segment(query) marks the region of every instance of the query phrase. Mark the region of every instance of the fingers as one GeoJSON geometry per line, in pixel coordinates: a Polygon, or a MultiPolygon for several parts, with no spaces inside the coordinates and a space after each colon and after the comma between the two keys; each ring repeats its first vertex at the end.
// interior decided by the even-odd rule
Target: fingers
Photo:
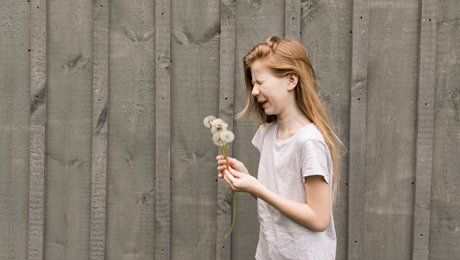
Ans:
{"type": "Polygon", "coordinates": [[[233,175],[232,175],[226,170],[224,170],[223,174],[223,178],[225,182],[227,188],[231,190],[234,190],[233,183],[235,179],[233,175]]]}

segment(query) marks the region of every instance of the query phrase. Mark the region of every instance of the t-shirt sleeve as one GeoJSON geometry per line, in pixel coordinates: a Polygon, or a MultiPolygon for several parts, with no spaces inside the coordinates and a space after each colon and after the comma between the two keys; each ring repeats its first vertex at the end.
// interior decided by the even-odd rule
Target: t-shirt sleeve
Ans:
{"type": "Polygon", "coordinates": [[[330,179],[328,168],[328,163],[329,151],[325,142],[320,140],[310,139],[304,142],[301,148],[302,150],[302,155],[301,159],[302,167],[302,173],[303,181],[305,181],[305,177],[317,175],[323,176],[325,180],[329,185],[330,179]]]}
{"type": "Polygon", "coordinates": [[[256,132],[252,140],[252,143],[259,151],[260,152],[262,148],[262,138],[263,134],[262,132],[264,131],[264,127],[265,126],[261,125],[256,132]]]}

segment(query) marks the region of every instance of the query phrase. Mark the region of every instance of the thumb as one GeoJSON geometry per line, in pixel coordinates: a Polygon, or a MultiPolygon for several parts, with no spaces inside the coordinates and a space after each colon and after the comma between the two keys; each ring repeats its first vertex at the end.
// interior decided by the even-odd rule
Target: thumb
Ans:
{"type": "Polygon", "coordinates": [[[232,175],[237,178],[241,178],[243,174],[233,169],[232,169],[230,173],[232,175]]]}

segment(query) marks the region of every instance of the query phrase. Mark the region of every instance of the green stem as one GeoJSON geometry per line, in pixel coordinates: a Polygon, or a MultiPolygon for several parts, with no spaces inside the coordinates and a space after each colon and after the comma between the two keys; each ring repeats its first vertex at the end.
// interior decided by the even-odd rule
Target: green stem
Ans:
{"type": "Polygon", "coordinates": [[[235,200],[235,193],[236,192],[232,191],[232,198],[233,208],[233,212],[232,223],[231,228],[227,235],[224,237],[227,238],[229,236],[233,229],[235,220],[236,213],[235,200]]]}
{"type": "MultiPolygon", "coordinates": [[[[230,235],[233,229],[236,215],[236,210],[235,197],[235,193],[236,192],[232,191],[232,198],[233,212],[231,228],[227,235],[224,237],[226,238],[230,235]]],[[[223,156],[225,156],[224,157],[226,161],[227,169],[230,173],[229,168],[229,164],[227,156],[227,145],[226,143],[225,147],[221,146],[219,146],[223,156]]]]}

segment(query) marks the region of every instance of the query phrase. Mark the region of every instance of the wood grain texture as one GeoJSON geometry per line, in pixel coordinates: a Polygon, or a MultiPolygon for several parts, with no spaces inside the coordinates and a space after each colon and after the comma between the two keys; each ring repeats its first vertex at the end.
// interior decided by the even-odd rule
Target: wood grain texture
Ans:
{"type": "Polygon", "coordinates": [[[92,97],[93,33],[93,5],[91,0],[83,1],[67,2],[59,1],[47,1],[47,90],[46,161],[46,195],[45,218],[45,257],[51,259],[80,259],[89,257],[91,190],[92,97]]]}
{"type": "Polygon", "coordinates": [[[348,196],[349,200],[348,209],[348,259],[353,260],[364,260],[364,246],[365,240],[364,233],[364,215],[366,172],[366,135],[367,127],[366,123],[367,115],[368,66],[369,26],[369,0],[353,0],[352,29],[352,46],[350,100],[349,157],[348,182],[348,196]]]}
{"type": "Polygon", "coordinates": [[[419,10],[419,0],[394,3],[377,1],[370,2],[369,19],[368,81],[367,100],[366,144],[365,209],[365,224],[364,259],[392,259],[397,258],[410,259],[412,251],[411,239],[412,235],[414,185],[416,133],[417,96],[419,24],[420,15],[419,10]]]}
{"type": "Polygon", "coordinates": [[[216,164],[217,148],[211,140],[212,135],[209,129],[203,125],[203,119],[209,115],[219,116],[219,87],[220,1],[172,1],[171,6],[171,163],[171,213],[171,247],[171,259],[216,259],[217,191],[217,179],[216,164]]]}
{"type": "Polygon", "coordinates": [[[154,178],[155,162],[155,9],[153,1],[120,0],[110,1],[109,20],[110,27],[109,36],[109,83],[110,87],[108,111],[109,129],[107,192],[107,216],[106,259],[153,259],[155,255],[154,239],[155,229],[155,212],[154,208],[155,196],[155,182],[154,178]]]}
{"type": "MultiPolygon", "coordinates": [[[[333,125],[334,131],[348,150],[348,145],[350,121],[350,95],[352,35],[352,1],[333,1],[302,2],[301,42],[305,47],[312,62],[316,77],[319,93],[328,112],[329,118],[333,125]]],[[[337,238],[337,259],[347,259],[348,223],[348,155],[342,146],[342,155],[340,169],[341,171],[338,194],[335,202],[333,215],[337,238]]]]}
{"type": "MultiPolygon", "coordinates": [[[[242,59],[255,45],[266,41],[269,37],[274,35],[282,37],[285,32],[284,22],[285,16],[285,2],[272,0],[266,1],[250,1],[238,0],[236,3],[236,36],[235,79],[234,110],[236,114],[243,110],[247,102],[242,59]]],[[[236,207],[237,217],[234,229],[232,233],[232,246],[231,255],[232,259],[254,259],[259,235],[259,225],[257,213],[257,202],[251,195],[244,193],[238,193],[236,197],[236,207]]],[[[258,124],[254,124],[254,120],[250,118],[244,118],[234,121],[234,126],[235,140],[233,143],[233,156],[243,162],[251,175],[257,177],[259,158],[259,151],[252,145],[251,141],[257,129],[258,124]]]]}
{"type": "Polygon", "coordinates": [[[301,0],[286,0],[285,5],[285,31],[284,35],[286,39],[293,39],[299,41],[300,41],[301,25],[301,0]]]}
{"type": "Polygon", "coordinates": [[[155,39],[155,63],[156,108],[156,133],[155,142],[156,146],[155,155],[155,244],[155,259],[170,259],[171,255],[170,248],[171,213],[170,184],[171,173],[170,168],[170,140],[171,126],[170,122],[171,118],[170,71],[170,4],[169,0],[155,1],[155,29],[156,34],[155,39]]]}
{"type": "Polygon", "coordinates": [[[0,259],[27,259],[29,195],[29,151],[30,97],[31,68],[30,61],[30,4],[23,0],[20,4],[16,1],[3,1],[0,14],[0,137],[0,259]]]}
{"type": "Polygon", "coordinates": [[[94,1],[93,12],[93,31],[94,35],[93,42],[93,94],[92,133],[92,147],[91,188],[91,215],[90,238],[90,260],[105,259],[106,225],[106,202],[107,180],[107,160],[108,130],[107,114],[108,96],[109,44],[108,40],[109,36],[109,5],[108,0],[99,0],[94,1]]]}
{"type": "Polygon", "coordinates": [[[31,30],[30,39],[31,65],[31,73],[30,92],[31,96],[30,117],[30,159],[29,163],[30,167],[29,194],[29,224],[28,259],[43,259],[44,250],[44,231],[45,186],[45,153],[46,149],[45,144],[47,113],[46,103],[47,97],[47,89],[46,74],[47,68],[46,57],[47,53],[46,32],[46,10],[47,6],[45,0],[34,0],[30,2],[30,14],[31,30]]]}
{"type": "Polygon", "coordinates": [[[437,25],[436,56],[436,83],[434,113],[434,135],[433,168],[431,195],[431,205],[429,243],[429,259],[445,260],[450,259],[457,259],[460,254],[460,249],[458,245],[460,240],[460,194],[459,190],[460,184],[460,69],[460,1],[454,1],[442,0],[437,3],[437,12],[435,21],[437,25]]]}
{"type": "MultiPolygon", "coordinates": [[[[220,43],[219,94],[219,117],[228,123],[228,130],[233,131],[234,109],[235,60],[235,47],[236,41],[235,37],[236,7],[236,2],[233,0],[222,0],[220,6],[221,28],[220,43]]],[[[217,222],[216,245],[216,260],[227,260],[231,259],[231,237],[224,238],[231,226],[232,218],[232,205],[231,201],[232,196],[232,192],[226,188],[223,180],[219,179],[217,186],[217,222]]],[[[232,157],[232,148],[233,144],[228,145],[227,155],[232,157]]]]}
{"type": "Polygon", "coordinates": [[[419,45],[420,43],[419,56],[417,94],[417,121],[416,144],[415,187],[413,231],[413,237],[412,260],[428,260],[430,221],[431,193],[432,165],[433,149],[434,115],[435,74],[436,52],[436,1],[421,0],[420,25],[419,45]]]}

